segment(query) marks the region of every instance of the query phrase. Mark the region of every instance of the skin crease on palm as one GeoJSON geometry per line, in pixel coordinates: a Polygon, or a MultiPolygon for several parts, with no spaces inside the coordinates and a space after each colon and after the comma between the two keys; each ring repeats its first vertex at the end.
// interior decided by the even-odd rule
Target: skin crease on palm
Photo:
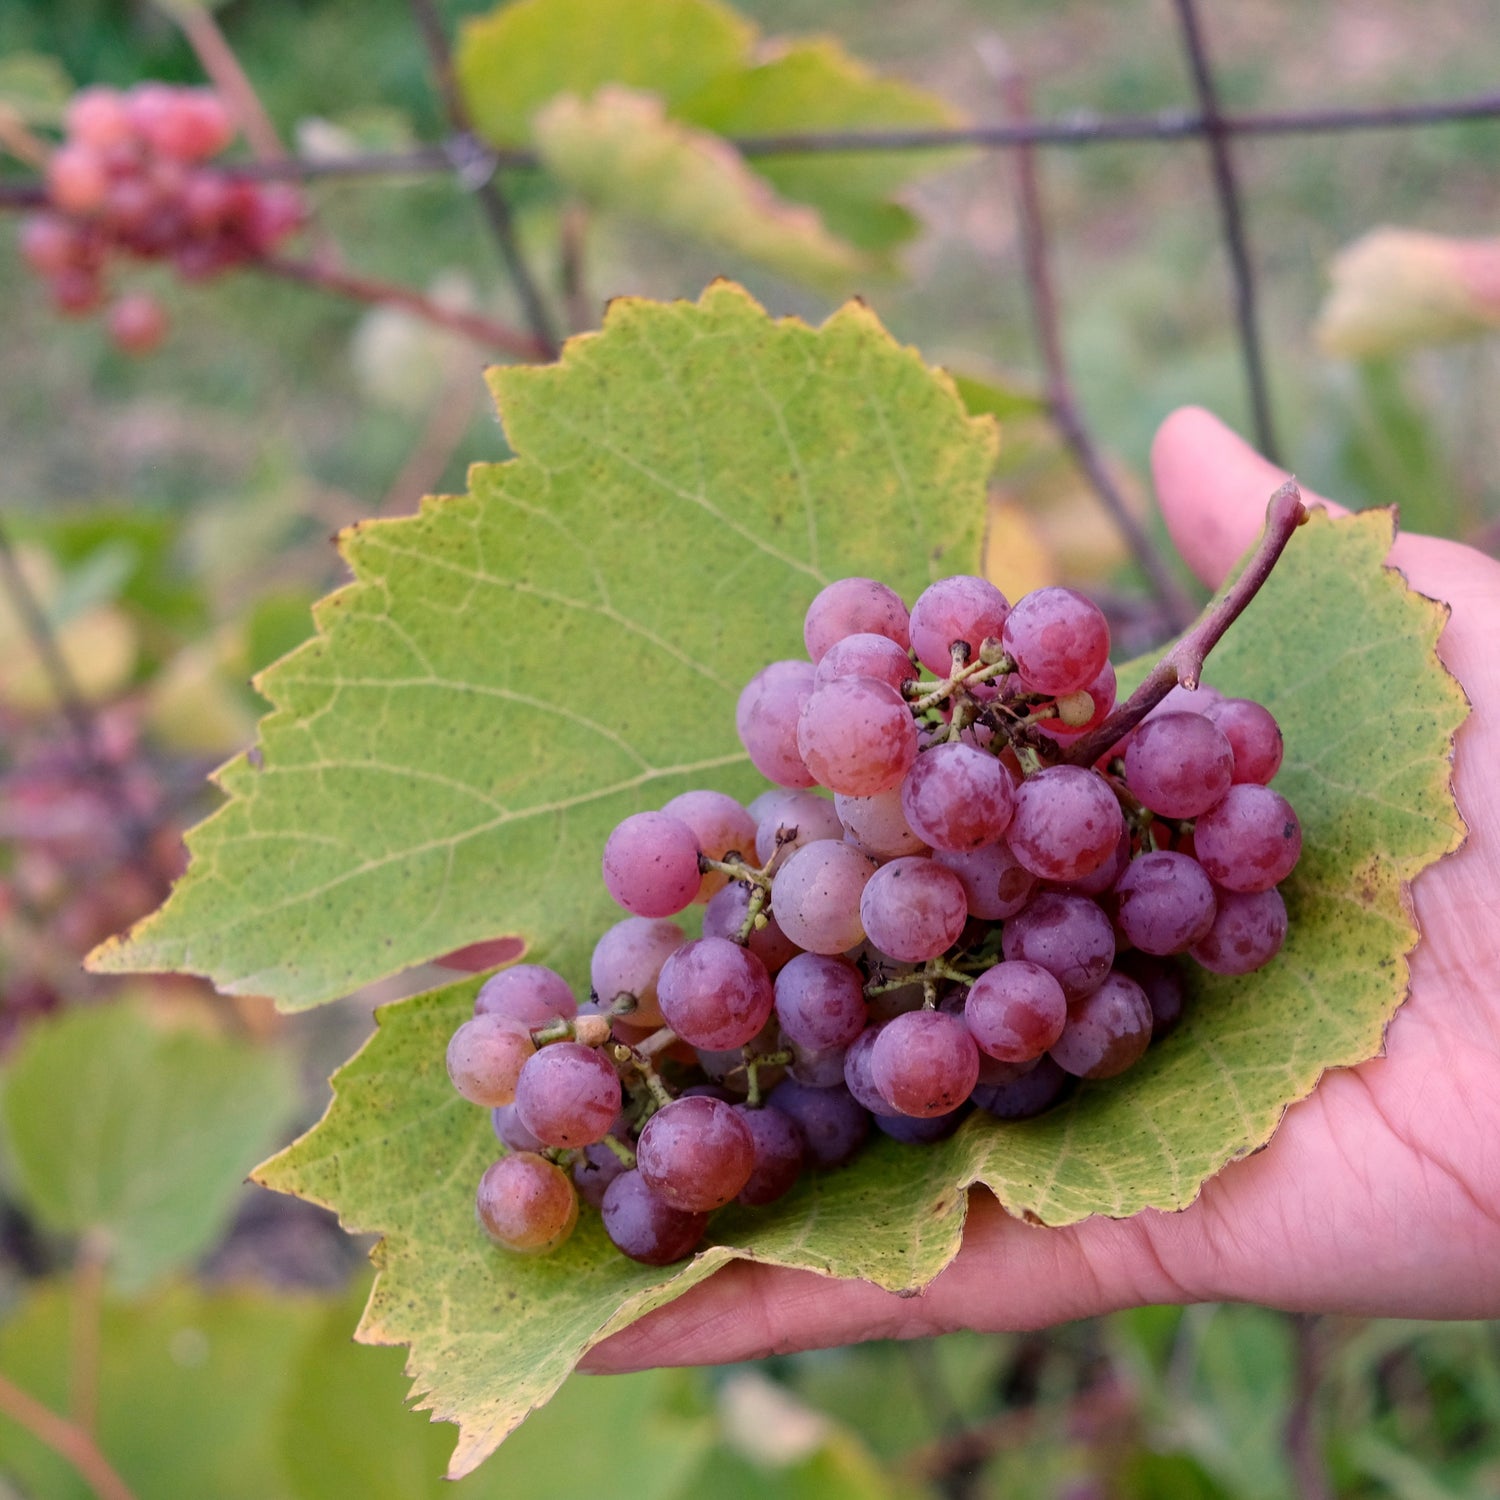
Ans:
{"type": "MultiPolygon", "coordinates": [[[[1415,589],[1452,606],[1438,651],[1474,704],[1456,742],[1454,791],[1470,832],[1463,848],[1419,875],[1412,890],[1422,940],[1411,958],[1411,994],[1388,1030],[1385,1057],[1325,1075],[1312,1095],[1291,1107],[1267,1149],[1223,1169],[1181,1213],[1147,1211],[1127,1220],[1092,1219],[1061,1229],[1031,1226],[1004,1213],[987,1191],[973,1190],[961,1252],[920,1295],[900,1297],[863,1282],[738,1262],[589,1352],[582,1368],[597,1372],[728,1361],[884,1337],[914,1337],[966,1328],[990,1331],[1032,1329],[1141,1304],[1241,1300],[1295,1311],[1431,1318],[1500,1318],[1500,775],[1500,564],[1458,543],[1406,534],[1389,556],[1415,589]]],[[[1259,532],[1268,496],[1285,477],[1207,412],[1189,408],[1173,413],[1158,433],[1153,452],[1154,483],[1167,524],[1186,561],[1205,584],[1214,586],[1259,532]]]]}

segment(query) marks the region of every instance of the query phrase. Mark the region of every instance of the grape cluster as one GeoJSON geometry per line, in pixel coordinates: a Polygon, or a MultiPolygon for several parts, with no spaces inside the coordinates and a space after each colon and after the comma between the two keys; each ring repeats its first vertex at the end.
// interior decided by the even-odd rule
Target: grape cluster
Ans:
{"type": "Polygon", "coordinates": [[[752,762],[775,785],[746,807],[718,791],[693,790],[618,824],[603,848],[603,882],[627,915],[598,941],[584,1005],[553,970],[523,964],[491,978],[448,1049],[448,1071],[463,1097],[490,1108],[507,1153],[482,1177],[478,1220],[497,1243],[525,1253],[552,1249],[572,1232],[582,1195],[621,1252],[652,1265],[690,1254],[717,1207],[774,1202],[805,1168],[835,1168],[857,1153],[871,1127],[906,1143],[942,1139],[973,1106],[1005,1121],[1046,1110],[1076,1080],[1119,1075],[1179,1019],[1184,993],[1178,954],[1220,974],[1248,974],[1276,956],[1287,930],[1279,884],[1300,855],[1300,824],[1284,797],[1267,787],[1282,761],[1281,731],[1260,704],[1178,686],[1090,765],[1069,756],[1109,741],[1116,691],[1107,621],[1095,604],[1069,588],[1043,587],[1011,605],[986,579],[959,575],[932,584],[911,607],[876,580],[848,578],[823,589],[806,613],[807,660],[773,661],[740,694],[736,727],[752,762]],[[701,905],[701,937],[669,919],[701,905]]]}
{"type": "MultiPolygon", "coordinates": [[[[236,180],[209,162],[230,144],[235,133],[232,116],[214,91],[152,83],[123,91],[94,86],[75,95],[67,109],[64,141],[50,154],[45,176],[49,208],[23,221],[19,239],[24,260],[48,282],[52,304],[62,314],[80,316],[97,311],[106,301],[106,269],[112,255],[170,262],[183,278],[198,280],[266,255],[305,221],[303,196],[290,185],[236,180]]],[[[166,312],[150,294],[130,293],[115,300],[105,315],[110,338],[126,353],[146,353],[157,346],[167,331],[166,312]]]]}

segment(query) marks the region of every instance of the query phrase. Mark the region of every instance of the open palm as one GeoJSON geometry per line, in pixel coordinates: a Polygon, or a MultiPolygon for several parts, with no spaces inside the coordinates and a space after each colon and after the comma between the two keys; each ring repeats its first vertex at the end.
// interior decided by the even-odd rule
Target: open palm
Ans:
{"type": "MultiPolygon", "coordinates": [[[[1428,1317],[1500,1317],[1500,773],[1500,564],[1458,543],[1403,535],[1389,558],[1417,589],[1452,606],[1438,650],[1475,705],[1456,742],[1455,791],[1470,834],[1462,850],[1420,875],[1412,891],[1423,939],[1411,962],[1411,994],[1387,1033],[1387,1057],[1327,1075],[1312,1096],[1292,1107],[1268,1148],[1210,1178],[1198,1200],[1181,1213],[1145,1212],[1124,1221],[1094,1218],[1064,1229],[1035,1228],[1005,1214],[987,1193],[974,1192],[960,1255],[922,1294],[904,1299],[866,1283],[738,1262],[590,1353],[583,1367],[598,1371],[724,1361],[878,1337],[916,1336],[964,1327],[991,1330],[1031,1328],[1145,1303],[1239,1300],[1298,1310],[1428,1317]]],[[[1160,505],[1181,552],[1205,584],[1215,585],[1258,533],[1267,496],[1285,478],[1208,413],[1188,408],[1164,423],[1153,456],[1160,505]]]]}

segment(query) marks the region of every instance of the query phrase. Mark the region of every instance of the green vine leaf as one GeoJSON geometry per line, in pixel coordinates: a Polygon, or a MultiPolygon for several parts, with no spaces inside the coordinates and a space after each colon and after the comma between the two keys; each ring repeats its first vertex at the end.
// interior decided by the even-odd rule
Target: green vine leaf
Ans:
{"type": "Polygon", "coordinates": [[[750,796],[757,784],[733,730],[738,690],[765,661],[801,652],[800,619],[809,599],[833,576],[871,574],[913,594],[935,575],[978,567],[986,478],[996,455],[993,423],[967,415],[950,382],[894,343],[864,306],[851,303],[816,331],[795,320],[774,321],[739,288],[719,282],[694,305],[616,301],[601,333],[572,341],[556,367],[495,370],[491,378],[516,459],[474,469],[470,494],[430,502],[417,518],[363,524],[342,539],[355,582],[317,605],[318,637],[262,675],[257,686],[276,708],[262,723],[259,747],[219,773],[229,803],[188,837],[193,862],[164,909],[91,958],[101,971],[184,970],[208,975],[227,993],[270,993],[288,1010],[325,1002],[377,978],[503,931],[525,937],[537,957],[578,975],[613,908],[598,879],[599,849],[618,819],[707,780],[750,796]]]}
{"type": "MultiPolygon", "coordinates": [[[[384,1009],[376,1037],[335,1079],[335,1098],[322,1124],[260,1170],[260,1182],[336,1208],[351,1229],[381,1233],[378,1281],[357,1336],[371,1343],[409,1343],[416,1396],[461,1430],[450,1473],[466,1473],[559,1384],[586,1349],[738,1256],[908,1289],[924,1285],[957,1253],[969,1185],[985,1183],[1010,1210],[1052,1224],[1189,1204],[1212,1172],[1266,1143],[1288,1105],[1311,1091],[1324,1070],[1372,1057],[1407,989],[1406,956],[1417,941],[1403,885],[1462,839],[1462,827],[1448,791],[1449,752],[1466,700],[1434,656],[1445,608],[1414,594],[1382,562],[1392,537],[1391,516],[1378,512],[1338,523],[1316,513],[1212,660],[1211,679],[1226,692],[1256,696],[1277,714],[1289,747],[1278,784],[1298,809],[1305,833],[1304,859],[1285,889],[1293,928],[1282,956],[1261,974],[1235,979],[1195,973],[1185,1022],[1124,1079],[1082,1088],[1062,1108],[1034,1121],[1004,1127],[976,1115],[948,1142],[922,1151],[879,1140],[850,1168],[804,1181],[771,1209],[726,1211],[714,1221],[709,1246],[688,1264],[652,1272],[610,1250],[594,1214],[556,1256],[529,1262],[492,1249],[473,1226],[472,1188],[497,1148],[485,1117],[453,1094],[442,1065],[445,1040],[470,1009],[474,980],[384,1009]]],[[[1127,684],[1145,671],[1143,661],[1121,672],[1127,684]]]]}
{"type": "Polygon", "coordinates": [[[755,28],[715,0],[641,0],[626,8],[611,0],[517,0],[465,25],[454,57],[457,75],[477,131],[497,148],[535,146],[547,171],[586,201],[604,210],[619,210],[750,259],[794,280],[838,292],[892,265],[891,253],[918,229],[914,214],[893,198],[908,182],[957,158],[952,151],[840,152],[830,156],[742,157],[725,137],[797,132],[953,125],[958,117],[939,99],[900,80],[879,76],[829,38],[758,44],[755,28]]]}

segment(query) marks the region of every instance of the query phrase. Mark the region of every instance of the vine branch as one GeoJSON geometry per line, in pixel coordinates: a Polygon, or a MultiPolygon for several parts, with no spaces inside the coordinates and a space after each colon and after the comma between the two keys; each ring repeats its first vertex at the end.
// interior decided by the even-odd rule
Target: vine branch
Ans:
{"type": "Polygon", "coordinates": [[[1232,278],[1240,345],[1250,397],[1257,448],[1274,463],[1279,463],[1258,319],[1256,288],[1236,171],[1229,143],[1231,131],[1219,107],[1217,89],[1195,0],[1175,0],[1178,20],[1199,105],[1220,213],[1221,227],[1232,278]]]}
{"type": "MultiPolygon", "coordinates": [[[[1131,511],[1082,416],[1070,376],[1062,338],[1060,314],[1051,269],[1051,258],[1033,146],[1026,144],[1015,155],[1016,194],[1022,264],[1033,328],[1045,370],[1046,398],[1055,426],[1151,585],[1173,633],[1183,630],[1193,615],[1192,603],[1164,555],[1131,511]]],[[[997,48],[990,57],[1009,111],[1020,122],[1029,117],[1029,100],[1025,80],[997,48]]]]}
{"type": "Polygon", "coordinates": [[[1205,659],[1226,631],[1260,590],[1294,531],[1309,518],[1295,480],[1288,480],[1271,495],[1263,531],[1244,569],[1223,596],[1210,602],[1193,626],[1166,653],[1127,700],[1104,723],[1081,738],[1060,757],[1062,763],[1088,766],[1138,724],[1177,685],[1194,690],[1199,684],[1205,659]]]}
{"type": "Polygon", "coordinates": [[[108,1461],[93,1438],[81,1427],[54,1412],[4,1376],[0,1374],[0,1410],[75,1469],[100,1500],[135,1500],[133,1492],[108,1461]]]}
{"type": "Polygon", "coordinates": [[[469,115],[454,73],[452,55],[440,15],[433,0],[410,0],[410,8],[426,47],[444,108],[458,135],[449,163],[464,177],[483,162],[483,170],[472,172],[472,191],[486,217],[523,308],[528,325],[545,358],[556,358],[559,346],[553,322],[520,247],[511,207],[497,180],[498,159],[490,155],[485,161],[485,150],[473,136],[469,115]]]}

